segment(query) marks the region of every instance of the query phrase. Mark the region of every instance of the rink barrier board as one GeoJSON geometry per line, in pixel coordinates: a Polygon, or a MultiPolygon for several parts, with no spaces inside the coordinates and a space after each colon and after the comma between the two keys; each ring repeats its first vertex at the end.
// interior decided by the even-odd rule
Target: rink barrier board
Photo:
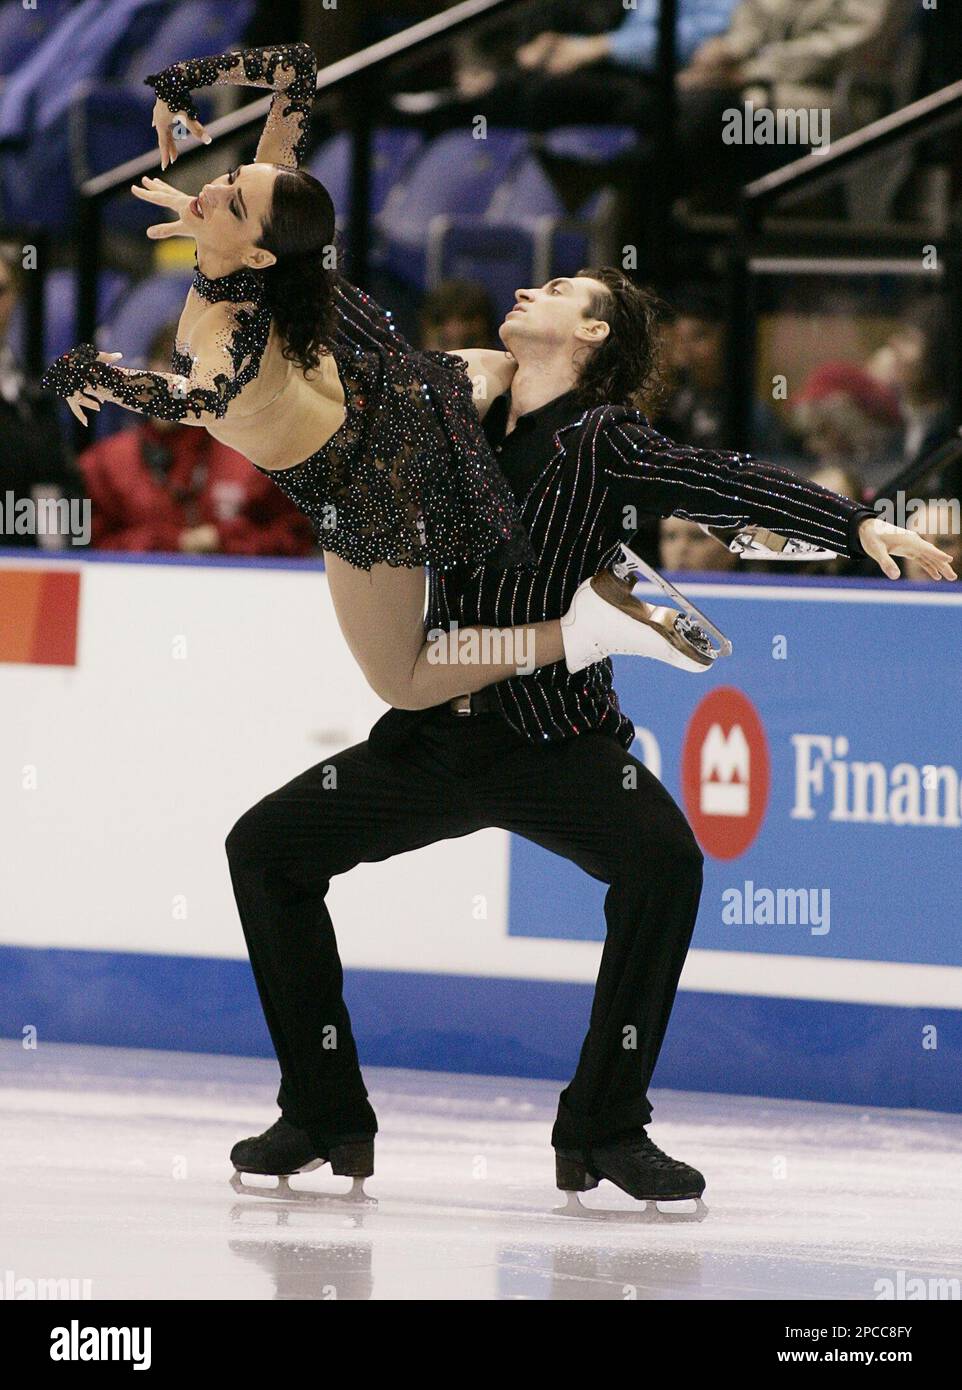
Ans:
{"type": "MultiPolygon", "coordinates": [[[[0,665],[10,775],[0,790],[0,820],[12,827],[0,936],[0,1032],[16,1038],[31,1023],[49,1040],[262,1055],[271,1052],[245,960],[223,852],[224,834],[247,805],[333,750],[362,739],[383,707],[366,687],[337,633],[318,561],[100,555],[52,556],[0,550],[0,567],[81,572],[77,666],[0,665]],[[41,750],[40,795],[25,805],[16,786],[22,750],[41,750]],[[184,630],[191,661],[172,664],[162,640],[184,630]],[[172,919],[169,898],[182,891],[191,908],[184,921],[172,919]],[[58,836],[57,873],[50,873],[49,836],[58,836]],[[273,669],[287,676],[281,704],[273,669]]],[[[772,787],[755,839],[745,852],[727,861],[709,854],[689,985],[679,996],[655,1082],[666,1086],[960,1111],[960,828],[831,823],[824,804],[810,823],[790,820],[788,744],[794,731],[849,737],[850,757],[962,766],[962,731],[957,716],[959,598],[954,587],[738,573],[729,577],[677,576],[736,643],[738,664],[687,685],[662,666],[619,661],[615,680],[628,712],[657,749],[663,783],[695,822],[682,780],[683,750],[694,707],[721,682],[735,686],[759,711],[769,744],[772,787]],[[832,886],[831,933],[720,922],[719,889],[745,883],[832,886]],[[772,662],[765,645],[776,626],[805,661],[805,681],[772,662]],[[881,652],[906,652],[906,663],[876,679],[881,652]],[[840,649],[848,678],[836,680],[840,649]]],[[[367,1063],[566,1079],[580,1048],[603,929],[603,886],[527,841],[488,831],[334,879],[332,905],[362,1057],[367,1063]],[[472,920],[469,895],[480,885],[492,896],[487,921],[472,920]]]]}
{"type": "MultiPolygon", "coordinates": [[[[903,1008],[681,990],[653,1081],[654,1087],[893,1107],[962,1112],[962,1012],[947,1009],[903,1008]],[[922,1046],[935,1028],[936,1048],[922,1046]]],[[[273,1053],[247,962],[202,958],[0,947],[0,1036],[22,1038],[24,1028],[35,1027],[38,1041],[271,1057],[273,1053]]],[[[592,988],[580,984],[372,970],[345,970],[345,992],[362,1065],[569,1080],[576,1064],[591,1008],[592,988]]]]}

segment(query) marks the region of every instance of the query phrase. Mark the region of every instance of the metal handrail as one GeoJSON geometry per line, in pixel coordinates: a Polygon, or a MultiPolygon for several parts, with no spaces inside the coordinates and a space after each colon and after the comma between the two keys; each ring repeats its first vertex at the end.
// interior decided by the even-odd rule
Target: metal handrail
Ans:
{"type": "MultiPolygon", "coordinates": [[[[464,0],[457,5],[320,70],[315,87],[319,95],[345,90],[349,97],[349,125],[353,135],[350,186],[348,248],[351,278],[362,285],[366,283],[370,248],[370,183],[374,113],[366,81],[402,58],[424,53],[463,32],[482,27],[491,20],[531,5],[533,0],[464,0]]],[[[671,238],[668,234],[672,200],[677,16],[679,0],[660,0],[657,45],[657,80],[661,98],[655,138],[655,175],[645,189],[651,231],[648,273],[661,266],[655,255],[660,248],[668,265],[671,238]]],[[[77,191],[77,236],[85,255],[78,259],[76,329],[78,342],[93,339],[97,317],[97,285],[101,254],[101,209],[104,201],[124,185],[160,166],[160,151],[151,151],[86,180],[77,191]]],[[[206,131],[213,141],[246,130],[265,117],[273,97],[267,95],[207,124],[206,131]]],[[[210,147],[189,136],[179,150],[178,164],[189,163],[210,147]]]]}
{"type": "MultiPolygon", "coordinates": [[[[757,312],[754,297],[753,250],[769,208],[786,199],[792,201],[841,176],[851,166],[876,156],[882,150],[900,144],[927,140],[946,129],[962,124],[962,80],[951,84],[863,127],[835,142],[825,154],[810,153],[742,187],[736,231],[730,242],[728,266],[729,285],[728,392],[725,430],[736,447],[752,446],[752,406],[757,312]]],[[[949,295],[962,311],[962,258],[956,234],[942,257],[942,280],[949,295]]],[[[962,372],[957,365],[951,398],[958,417],[962,420],[962,372]]],[[[956,362],[962,361],[962,325],[956,322],[957,343],[956,362]]]]}
{"type": "MultiPolygon", "coordinates": [[[[532,0],[462,0],[457,5],[323,68],[317,73],[316,90],[319,95],[348,85],[357,78],[370,76],[402,57],[417,51],[424,52],[435,41],[448,40],[456,33],[493,16],[530,4],[532,0]]],[[[103,198],[132,179],[159,167],[161,161],[159,151],[155,150],[127,161],[84,182],[78,191],[81,198],[103,198]]],[[[205,128],[212,140],[246,129],[267,116],[273,95],[267,95],[211,122],[205,128]]],[[[189,137],[178,154],[178,164],[184,164],[199,151],[208,148],[194,137],[189,137]]]]}
{"type": "Polygon", "coordinates": [[[927,139],[962,120],[962,81],[958,81],[875,121],[835,141],[824,154],[809,153],[744,186],[742,196],[755,216],[767,205],[795,194],[809,193],[814,187],[836,178],[853,163],[876,154],[882,149],[921,137],[927,139]]]}

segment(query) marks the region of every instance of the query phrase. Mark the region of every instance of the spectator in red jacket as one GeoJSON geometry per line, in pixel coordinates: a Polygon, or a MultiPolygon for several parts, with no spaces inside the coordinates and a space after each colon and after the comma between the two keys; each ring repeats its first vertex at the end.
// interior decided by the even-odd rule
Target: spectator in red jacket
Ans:
{"type": "MultiPolygon", "coordinates": [[[[92,505],[92,546],[110,550],[300,556],[310,553],[315,543],[310,523],[269,480],[238,452],[214,440],[207,431],[155,419],[145,419],[135,426],[93,444],[77,459],[92,505]]],[[[161,330],[150,345],[150,370],[168,371],[175,330],[173,324],[161,330]]]]}

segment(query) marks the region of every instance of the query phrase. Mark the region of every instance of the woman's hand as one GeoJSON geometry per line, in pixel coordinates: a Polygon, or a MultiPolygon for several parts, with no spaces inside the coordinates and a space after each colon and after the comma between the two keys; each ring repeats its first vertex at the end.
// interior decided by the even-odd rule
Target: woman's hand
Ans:
{"type": "Polygon", "coordinates": [[[916,561],[929,577],[936,580],[957,578],[948,553],[938,548],[916,532],[899,527],[876,517],[863,520],[858,529],[859,540],[867,555],[876,562],[889,579],[899,579],[901,575],[899,568],[890,557],[895,555],[908,557],[916,561]]]}
{"type": "Polygon", "coordinates": [[[131,192],[140,199],[170,210],[176,214],[176,220],[153,225],[147,228],[147,236],[152,239],[160,239],[181,235],[188,236],[192,234],[183,222],[183,213],[191,199],[189,195],[159,179],[144,175],[142,185],[131,185],[131,192]]]}
{"type": "MultiPolygon", "coordinates": [[[[86,427],[88,423],[84,410],[100,410],[102,401],[106,398],[106,393],[101,391],[98,387],[88,385],[71,395],[64,398],[73,414],[86,427]]],[[[122,357],[123,353],[98,352],[98,360],[113,364],[122,357]]]]}
{"type": "Polygon", "coordinates": [[[206,134],[200,121],[189,117],[185,111],[172,111],[163,100],[158,98],[154,105],[151,122],[152,127],[156,129],[163,170],[177,159],[177,149],[173,131],[174,125],[180,122],[202,143],[211,144],[211,138],[206,134]]]}

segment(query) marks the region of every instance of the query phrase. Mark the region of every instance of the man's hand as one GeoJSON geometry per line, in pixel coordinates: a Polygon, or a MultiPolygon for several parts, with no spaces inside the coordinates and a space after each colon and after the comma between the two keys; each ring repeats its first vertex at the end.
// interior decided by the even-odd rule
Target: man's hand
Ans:
{"type": "Polygon", "coordinates": [[[914,559],[932,579],[957,579],[949,554],[939,549],[917,533],[891,524],[878,517],[864,519],[858,529],[859,540],[867,555],[876,562],[888,578],[898,580],[902,572],[890,557],[896,555],[914,559]]]}

